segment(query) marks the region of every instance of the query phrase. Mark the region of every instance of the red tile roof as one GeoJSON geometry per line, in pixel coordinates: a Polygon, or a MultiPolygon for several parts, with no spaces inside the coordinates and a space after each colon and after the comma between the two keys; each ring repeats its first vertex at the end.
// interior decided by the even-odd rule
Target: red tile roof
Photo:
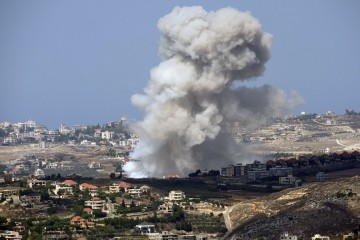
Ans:
{"type": "Polygon", "coordinates": [[[122,188],[126,189],[130,187],[130,185],[124,182],[123,182],[119,184],[119,187],[122,188]]]}
{"type": "Polygon", "coordinates": [[[86,183],[84,183],[80,185],[82,188],[87,189],[96,189],[99,187],[86,183]]]}
{"type": "Polygon", "coordinates": [[[92,213],[94,211],[90,208],[84,208],[83,211],[88,213],[92,213]]]}
{"type": "Polygon", "coordinates": [[[63,183],[64,185],[71,186],[77,185],[77,182],[76,182],[72,180],[65,180],[63,183]]]}

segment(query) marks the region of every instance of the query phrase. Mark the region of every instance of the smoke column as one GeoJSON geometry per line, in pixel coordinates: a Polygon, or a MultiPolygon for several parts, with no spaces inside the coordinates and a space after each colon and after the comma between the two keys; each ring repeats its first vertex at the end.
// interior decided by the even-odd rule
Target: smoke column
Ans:
{"type": "Polygon", "coordinates": [[[130,177],[151,176],[155,177],[170,174],[185,176],[190,172],[200,168],[209,168],[214,169],[231,162],[239,162],[249,156],[244,145],[236,145],[232,134],[233,123],[238,122],[247,127],[255,126],[265,121],[268,117],[277,115],[290,109],[302,99],[294,93],[294,98],[289,100],[283,92],[268,85],[250,88],[242,86],[236,88],[233,83],[253,79],[262,75],[265,69],[264,65],[270,58],[270,49],[272,42],[272,36],[262,31],[259,21],[248,12],[241,12],[232,8],[226,8],[213,12],[207,12],[201,7],[177,7],[169,14],[160,19],[157,26],[162,35],[159,51],[162,61],[157,67],[151,70],[150,79],[143,95],[134,95],[131,99],[134,105],[140,108],[145,114],[143,121],[137,124],[136,130],[140,137],[140,142],[131,157],[141,160],[139,164],[131,163],[124,165],[130,177]]]}

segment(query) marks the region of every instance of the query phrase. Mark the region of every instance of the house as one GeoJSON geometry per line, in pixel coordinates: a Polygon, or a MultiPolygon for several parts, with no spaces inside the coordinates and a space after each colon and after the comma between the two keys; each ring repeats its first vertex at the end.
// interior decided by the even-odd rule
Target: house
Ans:
{"type": "Polygon", "coordinates": [[[33,179],[29,179],[28,178],[27,183],[31,189],[32,188],[35,186],[45,186],[47,181],[43,180],[33,179]]]}
{"type": "Polygon", "coordinates": [[[20,232],[5,230],[1,230],[0,233],[0,237],[2,237],[6,239],[19,240],[23,239],[22,238],[22,236],[18,233],[20,232]]]}
{"type": "Polygon", "coordinates": [[[131,199],[122,198],[120,197],[116,197],[116,203],[119,204],[123,205],[128,208],[132,206],[140,206],[141,204],[141,202],[139,201],[135,201],[131,199]]]}
{"type": "Polygon", "coordinates": [[[5,198],[4,199],[15,195],[15,196],[19,195],[19,190],[17,189],[6,189],[2,188],[1,190],[0,188],[0,199],[1,199],[5,198]]]}
{"type": "Polygon", "coordinates": [[[164,213],[172,213],[174,208],[173,204],[169,203],[164,203],[166,204],[159,205],[158,210],[159,212],[164,213]]]}
{"type": "Polygon", "coordinates": [[[79,216],[75,216],[70,220],[70,224],[73,225],[77,225],[81,228],[86,229],[87,227],[87,220],[79,216]]]}
{"type": "Polygon", "coordinates": [[[313,240],[330,240],[330,237],[328,236],[321,236],[320,234],[316,234],[312,237],[310,238],[313,240]]]}
{"type": "Polygon", "coordinates": [[[25,205],[39,204],[41,200],[41,198],[40,194],[34,193],[31,193],[24,195],[20,197],[20,201],[25,205]]]}
{"type": "Polygon", "coordinates": [[[144,222],[142,223],[141,223],[135,226],[135,232],[138,233],[145,234],[150,233],[154,233],[155,231],[155,225],[152,223],[144,222]]]}
{"type": "Polygon", "coordinates": [[[127,193],[133,198],[140,198],[143,192],[142,191],[140,188],[131,188],[127,190],[127,193]]]}
{"type": "Polygon", "coordinates": [[[167,231],[162,231],[161,235],[161,239],[164,240],[178,240],[178,236],[180,235],[167,231]]]}
{"type": "Polygon", "coordinates": [[[168,197],[170,201],[180,201],[185,199],[185,197],[186,197],[184,192],[179,190],[172,190],[174,191],[170,191],[169,196],[170,197],[168,197]]]}
{"type": "Polygon", "coordinates": [[[280,240],[296,240],[299,238],[295,235],[291,235],[287,232],[284,232],[284,233],[280,235],[280,240]]]}
{"type": "Polygon", "coordinates": [[[90,195],[93,196],[93,197],[98,195],[98,188],[97,186],[86,183],[81,184],[79,185],[79,189],[82,191],[88,190],[90,195]]]}
{"type": "Polygon", "coordinates": [[[66,186],[71,186],[71,187],[79,185],[78,184],[78,183],[72,180],[66,180],[62,183],[66,186]]]}
{"type": "Polygon", "coordinates": [[[61,184],[56,184],[55,186],[54,193],[57,195],[73,195],[73,188],[70,186],[64,186],[63,184],[59,185],[61,184]]]}
{"type": "Polygon", "coordinates": [[[109,192],[112,193],[117,193],[121,191],[123,189],[126,193],[131,186],[128,184],[124,182],[119,183],[121,184],[114,183],[113,185],[109,186],[109,192]]]}
{"type": "Polygon", "coordinates": [[[42,178],[45,177],[45,174],[43,170],[39,168],[34,171],[34,176],[38,178],[42,178]]]}
{"type": "Polygon", "coordinates": [[[95,228],[95,226],[96,226],[94,222],[92,222],[88,221],[87,224],[87,228],[95,228]]]}
{"type": "Polygon", "coordinates": [[[104,139],[111,140],[113,138],[114,132],[104,131],[106,132],[101,132],[101,138],[104,139]]]}
{"type": "Polygon", "coordinates": [[[105,200],[101,200],[101,199],[97,197],[93,197],[91,200],[85,201],[85,206],[89,207],[94,210],[97,209],[102,209],[106,201],[105,200]]]}
{"type": "Polygon", "coordinates": [[[149,195],[151,190],[151,188],[149,186],[145,185],[144,185],[140,187],[140,191],[141,190],[143,195],[149,195]]]}
{"type": "Polygon", "coordinates": [[[355,236],[354,232],[350,232],[350,233],[343,235],[343,240],[352,239],[357,239],[355,236]]]}
{"type": "Polygon", "coordinates": [[[75,216],[70,220],[70,224],[73,225],[79,226],[82,229],[94,228],[96,227],[96,223],[89,221],[79,216],[75,216]]]}

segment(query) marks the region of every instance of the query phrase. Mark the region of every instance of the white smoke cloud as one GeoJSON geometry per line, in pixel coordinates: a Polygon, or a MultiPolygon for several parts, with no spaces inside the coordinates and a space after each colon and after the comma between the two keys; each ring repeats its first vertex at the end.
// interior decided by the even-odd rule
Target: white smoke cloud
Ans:
{"type": "Polygon", "coordinates": [[[232,122],[239,121],[245,126],[254,125],[264,122],[268,117],[277,115],[290,109],[302,101],[302,98],[295,94],[289,101],[284,92],[267,85],[255,88],[240,87],[235,89],[232,84],[235,80],[240,82],[261,76],[265,69],[264,65],[270,57],[270,49],[272,41],[272,35],[262,32],[260,22],[248,12],[241,12],[232,8],[226,8],[213,12],[206,12],[202,7],[175,7],[172,12],[159,20],[158,28],[162,34],[160,53],[162,61],[156,68],[152,69],[148,85],[145,89],[145,95],[132,95],[133,104],[143,110],[145,114],[144,121],[137,123],[137,131],[141,140],[133,155],[134,158],[141,160],[141,164],[131,165],[126,168],[132,177],[137,172],[147,172],[152,176],[160,176],[168,174],[186,175],[190,172],[198,168],[218,167],[232,161],[236,162],[249,155],[244,146],[236,145],[231,133],[232,122]]]}

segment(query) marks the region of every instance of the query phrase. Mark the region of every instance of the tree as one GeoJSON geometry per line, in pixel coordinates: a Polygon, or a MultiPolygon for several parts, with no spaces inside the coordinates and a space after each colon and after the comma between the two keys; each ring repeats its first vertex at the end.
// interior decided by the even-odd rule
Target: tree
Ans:
{"type": "Polygon", "coordinates": [[[102,218],[106,216],[106,213],[104,213],[99,209],[95,209],[94,211],[93,209],[93,214],[95,218],[102,218]]]}
{"type": "Polygon", "coordinates": [[[109,175],[110,179],[114,180],[116,177],[115,173],[112,173],[109,175]]]}

